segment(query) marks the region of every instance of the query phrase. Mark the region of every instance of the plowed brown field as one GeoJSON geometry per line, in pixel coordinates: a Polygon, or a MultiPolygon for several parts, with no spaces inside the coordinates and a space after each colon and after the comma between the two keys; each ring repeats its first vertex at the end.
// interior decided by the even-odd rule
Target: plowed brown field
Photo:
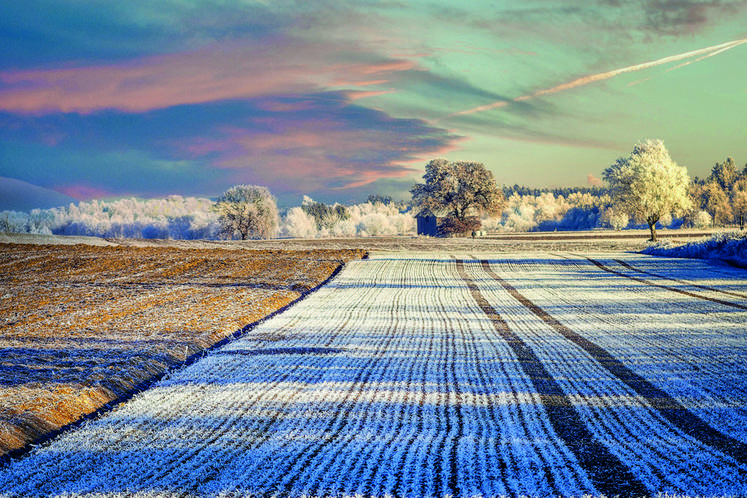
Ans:
{"type": "Polygon", "coordinates": [[[0,244],[0,455],[19,450],[53,432],[139,390],[171,368],[177,366],[252,323],[297,300],[329,278],[343,263],[364,256],[363,250],[267,250],[181,249],[170,247],[100,247],[88,245],[50,245],[0,244]]]}

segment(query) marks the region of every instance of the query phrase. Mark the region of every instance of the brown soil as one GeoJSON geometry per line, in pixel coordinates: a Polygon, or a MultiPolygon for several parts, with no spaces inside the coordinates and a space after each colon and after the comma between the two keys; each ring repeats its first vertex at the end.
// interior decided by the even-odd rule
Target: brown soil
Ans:
{"type": "Polygon", "coordinates": [[[273,250],[183,249],[152,244],[142,248],[129,246],[4,244],[0,243],[0,455],[11,454],[108,405],[131,395],[168,371],[249,325],[296,300],[325,281],[345,262],[365,255],[362,250],[273,250]]]}

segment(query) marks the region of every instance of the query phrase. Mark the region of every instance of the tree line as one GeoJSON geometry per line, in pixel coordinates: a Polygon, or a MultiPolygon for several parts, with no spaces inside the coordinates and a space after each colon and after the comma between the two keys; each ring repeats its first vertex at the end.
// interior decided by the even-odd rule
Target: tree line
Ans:
{"type": "Polygon", "coordinates": [[[732,158],[715,163],[708,177],[689,179],[685,168],[676,164],[660,139],[637,143],[629,155],[619,158],[604,171],[605,186],[566,187],[553,189],[537,189],[517,185],[499,187],[492,174],[482,163],[433,159],[426,165],[422,183],[413,184],[410,200],[395,200],[390,195],[370,194],[366,203],[348,206],[318,202],[304,195],[303,205],[280,211],[268,188],[252,185],[237,185],[228,189],[215,201],[174,196],[158,200],[140,200],[96,201],[47,210],[33,210],[30,214],[7,211],[0,213],[0,232],[20,232],[141,238],[195,238],[256,239],[280,236],[307,237],[389,235],[415,232],[415,217],[433,215],[437,220],[440,235],[464,235],[481,229],[509,231],[592,229],[598,227],[627,228],[631,223],[640,223],[651,228],[651,238],[656,240],[656,226],[707,226],[736,223],[743,227],[747,208],[747,165],[739,169],[732,158]]]}
{"type": "Polygon", "coordinates": [[[602,173],[608,187],[595,187],[555,189],[532,189],[518,186],[498,188],[491,172],[480,163],[436,159],[427,163],[423,183],[416,183],[410,191],[418,214],[422,216],[440,215],[439,232],[443,235],[461,234],[480,229],[484,217],[501,211],[506,205],[506,198],[546,196],[553,200],[578,194],[586,194],[606,201],[589,203],[591,208],[615,228],[627,227],[630,219],[648,225],[652,242],[657,240],[656,226],[663,220],[678,216],[685,225],[703,224],[703,217],[710,217],[715,224],[723,224],[735,220],[743,229],[747,208],[747,165],[739,172],[732,158],[715,164],[709,177],[704,180],[695,179],[691,182],[685,167],[676,164],[661,140],[646,140],[636,144],[629,155],[618,159],[602,173]]]}
{"type": "Polygon", "coordinates": [[[690,188],[690,193],[695,205],[699,210],[707,212],[712,218],[714,223],[720,225],[735,221],[743,230],[747,211],[747,163],[742,169],[738,169],[734,160],[729,156],[723,163],[716,162],[707,178],[703,179],[695,177],[690,188]]]}

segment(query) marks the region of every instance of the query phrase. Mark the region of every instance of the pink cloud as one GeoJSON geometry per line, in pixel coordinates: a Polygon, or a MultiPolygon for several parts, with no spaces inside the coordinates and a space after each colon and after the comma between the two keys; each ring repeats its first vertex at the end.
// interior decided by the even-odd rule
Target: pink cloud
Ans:
{"type": "Polygon", "coordinates": [[[430,160],[437,157],[446,157],[451,153],[463,149],[464,142],[469,142],[473,139],[470,136],[458,135],[458,129],[448,129],[447,132],[452,135],[450,140],[425,151],[413,151],[413,157],[406,160],[399,161],[400,164],[417,164],[422,168],[430,160]]]}
{"type": "Polygon", "coordinates": [[[359,67],[359,74],[364,75],[387,73],[392,73],[410,70],[416,67],[415,63],[411,61],[402,59],[404,60],[388,60],[370,64],[363,65],[359,67]]]}
{"type": "Polygon", "coordinates": [[[191,52],[153,56],[118,64],[69,68],[7,71],[0,73],[0,109],[17,113],[40,114],[58,111],[88,113],[103,109],[116,109],[129,112],[140,112],[185,104],[196,104],[220,100],[319,91],[344,81],[351,86],[375,85],[387,80],[381,77],[371,80],[372,75],[381,76],[416,68],[412,61],[386,58],[370,62],[351,61],[340,63],[331,59],[339,56],[339,47],[324,44],[273,44],[272,49],[234,45],[219,45],[191,52]]]}
{"type": "Polygon", "coordinates": [[[604,185],[603,181],[593,175],[593,174],[589,173],[587,176],[587,184],[594,186],[600,187],[604,185]]]}
{"type": "Polygon", "coordinates": [[[380,80],[360,81],[361,82],[349,81],[340,81],[331,83],[330,86],[340,86],[347,87],[352,86],[356,87],[367,86],[380,85],[389,83],[389,80],[385,79],[380,80]]]}
{"type": "Polygon", "coordinates": [[[341,190],[351,188],[357,188],[362,187],[383,179],[401,178],[410,175],[415,172],[420,172],[417,169],[403,168],[401,170],[394,171],[389,174],[382,174],[381,172],[373,171],[364,171],[359,174],[359,179],[351,182],[341,187],[333,188],[333,190],[341,190]]]}
{"type": "Polygon", "coordinates": [[[390,89],[392,90],[370,91],[351,91],[345,92],[346,97],[353,101],[365,98],[373,97],[387,94],[396,93],[396,90],[390,89]]]}
{"type": "Polygon", "coordinates": [[[291,112],[306,111],[315,107],[317,103],[310,99],[305,99],[305,100],[286,102],[278,100],[268,100],[258,104],[259,108],[267,111],[276,112],[291,112]]]}
{"type": "Polygon", "coordinates": [[[438,145],[424,146],[419,142],[412,143],[399,137],[384,124],[380,128],[351,126],[348,122],[339,122],[332,119],[299,119],[287,120],[271,118],[263,120],[257,128],[249,129],[234,127],[221,129],[222,136],[214,139],[201,139],[182,144],[180,149],[192,157],[205,156],[216,153],[216,157],[210,160],[213,167],[230,172],[235,181],[260,183],[269,186],[278,185],[281,190],[313,191],[332,188],[337,190],[358,187],[383,179],[400,178],[420,171],[424,157],[432,157],[455,147],[438,145]]]}
{"type": "Polygon", "coordinates": [[[111,197],[113,193],[109,191],[88,185],[80,184],[73,184],[75,185],[70,185],[55,187],[54,190],[74,198],[81,201],[111,197]]]}

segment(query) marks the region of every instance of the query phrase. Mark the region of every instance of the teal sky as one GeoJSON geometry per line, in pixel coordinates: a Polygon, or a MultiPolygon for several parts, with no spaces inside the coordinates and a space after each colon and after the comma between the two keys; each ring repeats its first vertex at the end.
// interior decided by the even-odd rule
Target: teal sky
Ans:
{"type": "Polygon", "coordinates": [[[675,161],[687,167],[692,176],[706,176],[714,162],[733,157],[739,165],[747,164],[747,2],[670,0],[644,1],[523,2],[327,1],[323,2],[142,0],[117,2],[31,0],[0,5],[0,192],[6,193],[2,209],[33,206],[45,191],[47,203],[127,196],[156,197],[172,194],[214,196],[236,183],[266,184],[284,205],[298,204],[304,193],[322,201],[356,202],[375,192],[405,199],[410,186],[421,178],[426,162],[435,157],[483,162],[502,184],[523,184],[535,187],[589,184],[639,140],[661,138],[675,161]]]}

